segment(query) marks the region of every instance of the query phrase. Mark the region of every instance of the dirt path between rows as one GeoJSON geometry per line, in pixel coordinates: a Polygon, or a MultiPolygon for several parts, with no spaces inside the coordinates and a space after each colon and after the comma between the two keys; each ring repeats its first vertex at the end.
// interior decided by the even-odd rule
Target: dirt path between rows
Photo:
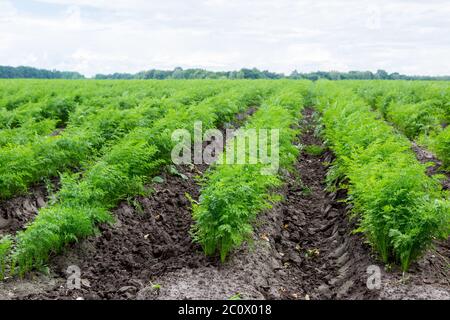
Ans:
{"type": "MultiPolygon", "coordinates": [[[[370,255],[370,250],[360,237],[350,233],[356,226],[349,222],[346,205],[339,200],[345,198],[345,192],[333,193],[327,192],[325,182],[327,171],[327,166],[332,160],[332,155],[328,150],[319,155],[309,154],[303,150],[296,165],[296,170],[300,176],[301,184],[295,179],[288,179],[287,189],[285,193],[285,200],[281,205],[279,216],[282,222],[280,231],[282,237],[275,244],[277,251],[284,254],[282,260],[287,266],[284,272],[277,273],[285,285],[286,297],[305,297],[313,299],[351,299],[376,298],[376,293],[367,289],[366,282],[367,277],[366,268],[374,263],[370,255]],[[298,288],[299,293],[295,292],[294,288],[298,288]]],[[[303,114],[301,143],[304,147],[313,145],[324,147],[322,141],[316,134],[317,116],[312,108],[307,108],[303,114]]]]}
{"type": "MultiPolygon", "coordinates": [[[[326,165],[332,161],[332,154],[327,151],[320,155],[310,155],[303,150],[295,166],[296,174],[285,174],[286,184],[280,191],[285,200],[259,216],[253,244],[237,249],[223,265],[216,257],[206,258],[198,245],[193,243],[189,233],[192,223],[190,204],[186,194],[197,200],[200,192],[196,177],[206,170],[206,166],[181,166],[176,168],[182,175],[162,174],[164,182],[154,185],[155,192],[147,197],[138,197],[122,204],[113,212],[118,221],[114,226],[105,225],[101,227],[102,234],[74,245],[66,254],[54,258],[49,265],[49,275],[33,274],[23,281],[6,282],[6,287],[0,283],[0,298],[27,299],[226,299],[233,297],[250,299],[450,299],[448,277],[442,257],[432,252],[413,265],[407,279],[397,271],[386,272],[360,235],[351,234],[357,225],[348,218],[348,208],[342,201],[346,196],[344,192],[330,193],[325,190],[326,165]],[[381,289],[369,290],[367,286],[367,267],[379,264],[381,271],[381,289]],[[67,268],[73,264],[81,270],[81,288],[72,290],[67,287],[67,268]]],[[[312,108],[308,108],[303,112],[301,145],[323,145],[315,133],[317,119],[312,108]]]]}

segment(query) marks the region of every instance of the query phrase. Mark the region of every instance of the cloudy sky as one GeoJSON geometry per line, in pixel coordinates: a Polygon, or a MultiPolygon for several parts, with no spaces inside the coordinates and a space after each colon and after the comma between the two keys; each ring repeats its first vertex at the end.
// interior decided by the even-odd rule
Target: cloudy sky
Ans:
{"type": "Polygon", "coordinates": [[[384,70],[409,74],[450,75],[450,1],[444,0],[180,0],[0,0],[0,65],[26,65],[51,69],[78,71],[89,76],[98,73],[135,72],[152,68],[165,69],[198,67],[214,70],[233,70],[245,67],[255,67],[279,72],[329,70],[384,70]]]}

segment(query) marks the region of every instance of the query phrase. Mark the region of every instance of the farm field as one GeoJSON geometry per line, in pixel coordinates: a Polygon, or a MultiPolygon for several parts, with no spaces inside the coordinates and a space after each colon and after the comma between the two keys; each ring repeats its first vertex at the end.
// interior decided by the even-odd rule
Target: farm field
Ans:
{"type": "MultiPolygon", "coordinates": [[[[450,82],[441,81],[215,80],[133,80],[127,81],[97,80],[0,80],[0,299],[418,299],[450,299],[450,82]],[[241,129],[224,139],[225,147],[213,162],[174,163],[174,132],[183,129],[189,143],[185,149],[196,158],[195,144],[190,150],[200,122],[203,132],[211,130],[224,134],[230,129],[241,129]],[[258,140],[258,156],[252,152],[244,132],[255,132],[258,139],[266,138],[271,151],[266,155],[271,162],[260,162],[262,140],[258,140]],[[382,283],[371,288],[371,275],[378,273],[382,283]],[[241,152],[245,163],[227,163],[241,152]],[[242,136],[245,145],[234,144],[242,136]],[[273,135],[268,138],[263,135],[264,129],[273,135]]],[[[203,141],[202,151],[211,147],[213,141],[203,141]]]]}

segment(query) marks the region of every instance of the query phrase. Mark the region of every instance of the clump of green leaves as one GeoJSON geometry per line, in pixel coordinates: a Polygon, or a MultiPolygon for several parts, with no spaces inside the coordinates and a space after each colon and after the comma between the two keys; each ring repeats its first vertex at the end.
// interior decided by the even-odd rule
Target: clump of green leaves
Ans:
{"type": "Polygon", "coordinates": [[[9,260],[9,254],[12,248],[13,243],[11,237],[7,236],[6,236],[0,239],[0,280],[3,280],[6,274],[6,270],[9,260]]]}
{"type": "Polygon", "coordinates": [[[413,139],[417,138],[421,134],[429,134],[434,128],[438,127],[443,117],[443,112],[432,103],[433,102],[425,101],[424,102],[413,104],[391,103],[388,108],[387,119],[395,124],[396,127],[405,134],[408,138],[413,139]]]}
{"type": "Polygon", "coordinates": [[[235,301],[242,300],[242,296],[241,293],[237,293],[233,295],[226,300],[235,301]]]}
{"type": "Polygon", "coordinates": [[[450,169],[450,126],[448,126],[435,136],[431,147],[436,153],[439,158],[440,159],[444,162],[444,166],[448,169],[450,169]]]}
{"type": "Polygon", "coordinates": [[[304,147],[304,152],[309,155],[314,156],[319,156],[323,154],[325,150],[326,149],[322,146],[318,145],[309,145],[304,147]]]}

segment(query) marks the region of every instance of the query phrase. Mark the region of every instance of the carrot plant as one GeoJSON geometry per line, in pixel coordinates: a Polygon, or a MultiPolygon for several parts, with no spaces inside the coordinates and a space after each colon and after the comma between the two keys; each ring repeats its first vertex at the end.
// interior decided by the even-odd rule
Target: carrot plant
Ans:
{"type": "Polygon", "coordinates": [[[0,148],[9,145],[23,145],[35,141],[37,137],[45,135],[49,135],[55,131],[56,127],[57,121],[52,119],[45,119],[39,122],[31,121],[27,124],[25,124],[18,128],[4,129],[0,131],[0,148]]]}

